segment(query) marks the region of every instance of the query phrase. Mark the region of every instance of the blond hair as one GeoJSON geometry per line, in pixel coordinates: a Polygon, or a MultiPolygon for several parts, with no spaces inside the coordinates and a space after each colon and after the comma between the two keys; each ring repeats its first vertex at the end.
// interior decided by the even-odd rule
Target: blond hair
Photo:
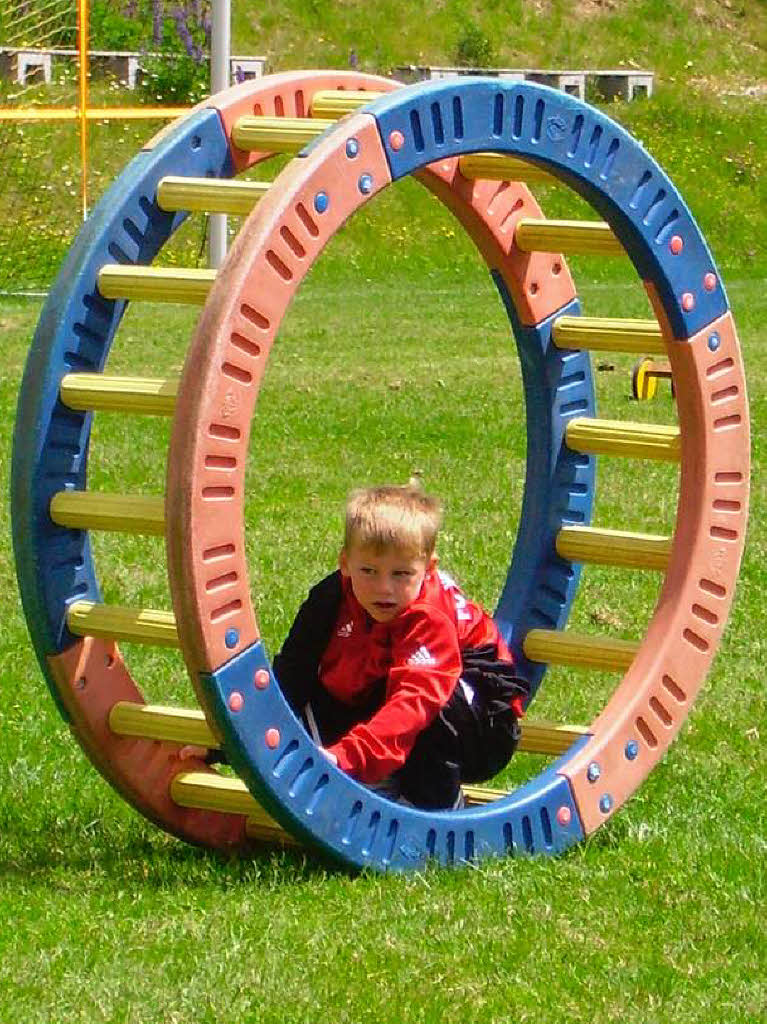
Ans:
{"type": "Polygon", "coordinates": [[[348,552],[353,544],[380,552],[393,548],[404,553],[427,560],[433,555],[442,517],[440,501],[423,492],[418,479],[412,479],[407,485],[370,487],[352,491],[347,499],[344,548],[348,552]]]}

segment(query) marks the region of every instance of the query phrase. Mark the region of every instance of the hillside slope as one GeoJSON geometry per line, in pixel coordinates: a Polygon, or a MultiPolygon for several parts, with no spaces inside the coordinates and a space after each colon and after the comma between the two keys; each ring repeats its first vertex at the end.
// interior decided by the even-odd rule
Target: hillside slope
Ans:
{"type": "Polygon", "coordinates": [[[588,67],[639,66],[653,69],[662,80],[699,84],[715,80],[717,87],[740,88],[762,84],[767,76],[767,3],[763,0],[511,0],[487,0],[482,4],[457,0],[432,0],[424,17],[424,4],[410,0],[380,0],[375,4],[349,0],[328,4],[313,0],[265,0],[257,5],[233,3],[232,34],[234,53],[266,53],[274,70],[303,66],[345,66],[356,59],[361,69],[386,72],[400,64],[456,64],[461,52],[470,58],[473,52],[486,66],[519,67],[588,67]]]}

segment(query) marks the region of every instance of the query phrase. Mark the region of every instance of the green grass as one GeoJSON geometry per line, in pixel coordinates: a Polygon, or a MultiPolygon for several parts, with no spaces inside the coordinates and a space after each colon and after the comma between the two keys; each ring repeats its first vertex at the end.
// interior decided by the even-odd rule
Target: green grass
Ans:
{"type": "MultiPolygon", "coordinates": [[[[4,630],[0,645],[0,866],[0,912],[8,923],[0,940],[0,1020],[22,1024],[92,1022],[203,1024],[233,1019],[256,1022],[551,1021],[691,1024],[765,1021],[764,777],[759,749],[765,721],[763,629],[766,541],[763,521],[767,359],[760,344],[767,310],[764,278],[744,276],[727,282],[745,352],[754,424],[754,514],[734,613],[710,677],[678,741],[626,807],[589,841],[557,860],[506,860],[453,872],[435,869],[410,877],[349,876],[307,856],[264,849],[245,859],[224,859],[167,838],[124,804],[87,762],[55,711],[31,652],[16,594],[10,544],[0,554],[4,630]]],[[[306,589],[336,559],[345,491],[369,480],[402,480],[417,468],[448,507],[439,555],[472,594],[492,608],[515,535],[524,471],[525,436],[519,370],[498,297],[462,238],[453,239],[454,265],[444,255],[447,220],[428,210],[417,276],[395,262],[388,274],[372,270],[373,250],[368,246],[357,266],[344,266],[341,241],[316,268],[292,306],[271,358],[254,428],[246,510],[253,592],[268,645],[274,651],[306,589]]],[[[92,486],[163,493],[168,423],[101,415],[96,417],[90,473],[92,486]]],[[[658,531],[673,524],[677,474],[666,466],[634,468],[601,460],[596,521],[658,531]]],[[[657,575],[587,570],[572,618],[578,628],[640,637],[660,585],[657,575]]],[[[124,372],[163,373],[181,365],[194,318],[184,309],[134,305],[125,317],[108,368],[124,372]]],[[[168,605],[161,542],[96,537],[95,556],[107,599],[168,605]]],[[[5,356],[0,383],[4,452],[9,451],[17,387],[39,305],[9,298],[0,304],[5,356]]],[[[586,722],[600,709],[616,678],[558,670],[549,674],[535,714],[586,722]]],[[[673,422],[676,411],[667,390],[647,405],[630,401],[630,357],[616,356],[596,377],[601,415],[673,422]]],[[[149,699],[181,702],[192,700],[181,659],[174,653],[127,648],[128,665],[149,699]]],[[[586,314],[647,315],[647,304],[638,282],[617,269],[611,282],[577,274],[586,314]]],[[[518,754],[504,778],[511,784],[538,772],[544,759],[518,754]]],[[[360,225],[365,240],[376,225],[360,225]]],[[[9,537],[5,507],[0,529],[9,537]]]]}
{"type": "MultiPolygon", "coordinates": [[[[656,92],[650,100],[610,104],[610,113],[638,137],[669,174],[697,216],[720,264],[731,275],[764,275],[766,266],[763,240],[767,232],[767,102],[764,91],[748,96],[744,90],[762,87],[767,77],[767,4],[762,0],[676,0],[578,0],[509,0],[475,4],[460,0],[438,0],[433,17],[422,19],[419,7],[402,0],[372,6],[353,0],[331,5],[303,0],[269,1],[259,5],[235,4],[232,17],[232,50],[236,53],[266,53],[272,72],[300,68],[348,68],[350,51],[355,51],[361,71],[389,74],[405,63],[454,64],[456,47],[472,26],[495,42],[494,66],[581,68],[646,67],[656,72],[656,92]]],[[[47,289],[80,224],[79,138],[74,126],[66,123],[18,124],[0,122],[0,142],[4,155],[4,186],[0,200],[0,291],[47,289]]],[[[440,260],[412,231],[414,210],[424,215],[418,200],[405,190],[384,216],[370,212],[353,234],[343,237],[337,246],[342,262],[388,270],[394,261],[404,273],[416,273],[423,260],[440,260]],[[370,239],[382,237],[390,244],[379,248],[370,239]]],[[[108,122],[90,124],[88,187],[91,208],[120,171],[162,125],[158,122],[108,122]]],[[[63,69],[55,86],[19,89],[12,83],[0,82],[0,105],[74,105],[76,84],[72,69],[63,69]]],[[[205,264],[204,223],[196,216],[163,255],[165,262],[205,264]]],[[[131,105],[141,100],[114,82],[92,81],[91,105],[131,105]]],[[[547,216],[589,216],[588,208],[542,188],[542,204],[547,216]]],[[[602,279],[616,277],[610,269],[599,269],[602,279]]],[[[268,165],[257,173],[271,177],[274,169],[268,165]]]]}
{"type": "MultiPolygon", "coordinates": [[[[752,1024],[766,1020],[764,702],[765,665],[767,360],[764,351],[767,103],[726,94],[766,79],[764,1],[487,2],[439,1],[428,20],[405,4],[269,2],[234,6],[233,50],[269,54],[273,69],[346,65],[353,48],[364,70],[385,72],[399,62],[448,63],[472,23],[495,42],[497,64],[524,66],[650,66],[659,76],[654,99],[611,109],[666,168],[696,215],[722,269],[743,344],[752,414],[752,516],[734,611],[712,671],[675,745],[627,805],[587,842],[557,860],[504,860],[455,871],[433,869],[407,877],[350,876],[306,855],[268,850],[229,860],[170,839],[125,805],[89,764],[57,713],[33,656],[17,596],[6,504],[0,505],[0,615],[0,916],[0,1021],[16,1024],[216,1024],[220,1021],[357,1024],[531,1021],[638,1024],[752,1024]]],[[[337,236],[297,297],[271,357],[254,429],[245,513],[252,592],[268,647],[274,652],[308,586],[335,562],[345,493],[355,483],[406,479],[416,468],[447,505],[439,556],[472,596],[493,607],[513,545],[524,478],[525,430],[518,365],[498,297],[456,225],[412,182],[404,182],[364,210],[337,236]]],[[[77,136],[66,126],[2,127],[4,174],[0,244],[0,289],[49,282],[77,227],[77,136]]],[[[98,415],[89,469],[92,487],[163,493],[169,423],[98,415]]],[[[677,476],[668,466],[632,467],[600,460],[596,522],[661,533],[674,525],[677,476]]],[[[659,575],[587,569],[570,622],[579,629],[640,638],[658,595],[659,575]]],[[[182,365],[194,317],[173,307],[131,307],[109,360],[113,372],[162,374],[182,365]]],[[[107,600],[169,606],[161,541],[96,536],[95,561],[107,600]]],[[[4,357],[0,378],[0,480],[7,493],[16,394],[39,303],[4,297],[0,302],[4,357]]],[[[585,314],[647,316],[648,304],[626,261],[572,260],[585,314]]],[[[589,722],[613,690],[616,677],[558,670],[550,672],[536,702],[535,716],[589,722]]],[[[596,376],[600,415],[672,423],[676,409],[664,385],[652,404],[629,400],[632,357],[613,356],[596,376]]],[[[92,125],[91,194],[96,199],[159,125],[92,125]]],[[[126,645],[127,662],[148,700],[185,703],[193,698],[179,655],[126,645]]],[[[537,190],[547,216],[590,215],[585,206],[560,190],[537,190]]],[[[194,218],[162,261],[195,260],[203,228],[194,218]]],[[[518,754],[500,781],[515,784],[540,771],[545,759],[518,754]]],[[[71,103],[72,82],[26,94],[36,102],[71,103]]],[[[128,103],[133,97],[97,84],[93,102],[128,103]]]]}

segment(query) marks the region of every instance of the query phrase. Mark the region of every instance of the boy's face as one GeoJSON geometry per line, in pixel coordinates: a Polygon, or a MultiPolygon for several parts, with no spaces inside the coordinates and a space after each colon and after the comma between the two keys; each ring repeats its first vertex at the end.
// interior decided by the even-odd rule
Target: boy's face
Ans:
{"type": "Polygon", "coordinates": [[[343,549],[339,557],[339,566],[343,575],[349,577],[354,595],[365,610],[376,622],[390,622],[415,600],[420,592],[426,573],[435,567],[437,561],[435,555],[428,559],[412,556],[393,548],[380,552],[354,543],[349,549],[343,549]]]}

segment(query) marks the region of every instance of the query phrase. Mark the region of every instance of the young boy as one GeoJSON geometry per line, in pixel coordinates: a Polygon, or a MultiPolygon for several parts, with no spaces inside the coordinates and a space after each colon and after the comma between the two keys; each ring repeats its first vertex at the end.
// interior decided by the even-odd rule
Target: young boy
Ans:
{"type": "Polygon", "coordinates": [[[462,806],[461,782],[480,782],[492,776],[508,762],[516,747],[528,684],[516,675],[513,659],[491,617],[464,596],[453,579],[438,571],[435,544],[441,518],[439,502],[410,485],[403,487],[376,487],[353,492],[347,503],[345,541],[339,557],[339,569],[314,587],[299,611],[283,647],[274,660],[274,671],[287,700],[331,761],[354,778],[394,798],[423,808],[448,809],[462,806]]]}

